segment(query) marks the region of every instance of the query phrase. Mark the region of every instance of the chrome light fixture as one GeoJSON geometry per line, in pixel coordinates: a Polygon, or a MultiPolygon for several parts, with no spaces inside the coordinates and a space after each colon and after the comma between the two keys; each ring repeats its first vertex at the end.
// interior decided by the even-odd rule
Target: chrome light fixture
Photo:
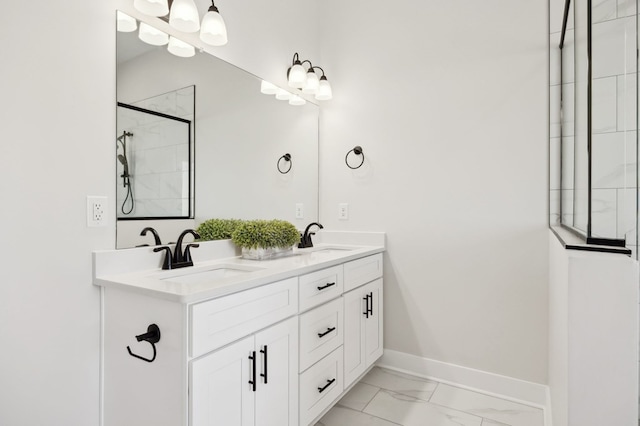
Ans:
{"type": "Polygon", "coordinates": [[[117,31],[122,32],[134,32],[137,28],[137,20],[132,17],[124,13],[119,10],[116,11],[117,19],[117,31]]]}
{"type": "Polygon", "coordinates": [[[200,31],[200,39],[207,44],[214,46],[221,46],[227,44],[227,32],[224,20],[220,14],[218,9],[215,5],[213,0],[212,1],[212,6],[209,7],[208,11],[203,18],[200,31]]]}
{"type": "Polygon", "coordinates": [[[167,15],[169,13],[168,0],[134,0],[134,7],[139,11],[147,15],[159,17],[167,15]]]}
{"type": "Polygon", "coordinates": [[[195,56],[195,48],[191,45],[170,35],[168,44],[168,48],[167,48],[169,52],[176,56],[185,58],[195,56]]]}
{"type": "Polygon", "coordinates": [[[315,66],[308,60],[300,60],[298,53],[295,53],[292,60],[292,65],[287,71],[287,75],[288,85],[294,88],[301,89],[302,93],[314,95],[316,100],[328,100],[332,99],[332,90],[324,71],[321,67],[315,66]],[[315,71],[317,69],[323,73],[319,79],[315,71]],[[305,71],[304,64],[309,63],[309,68],[305,71]]]}
{"type": "Polygon", "coordinates": [[[170,10],[169,23],[172,27],[180,31],[190,33],[197,32],[200,28],[200,23],[197,8],[193,0],[173,0],[170,10]]]}
{"type": "Polygon", "coordinates": [[[143,22],[140,22],[139,29],[138,37],[144,42],[152,45],[159,46],[166,45],[169,41],[169,35],[143,22]]]}

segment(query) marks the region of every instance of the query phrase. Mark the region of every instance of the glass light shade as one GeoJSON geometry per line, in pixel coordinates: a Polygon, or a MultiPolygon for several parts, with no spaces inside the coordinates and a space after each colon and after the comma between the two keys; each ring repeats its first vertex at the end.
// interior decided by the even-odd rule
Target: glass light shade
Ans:
{"type": "Polygon", "coordinates": [[[289,102],[290,105],[298,106],[306,104],[306,100],[299,96],[294,94],[290,97],[289,102]]]}
{"type": "Polygon", "coordinates": [[[168,4],[168,0],[134,0],[134,7],[141,12],[147,15],[154,16],[166,16],[169,12],[168,4]]]}
{"type": "Polygon", "coordinates": [[[146,43],[153,45],[159,46],[166,45],[169,41],[169,35],[143,22],[140,22],[138,35],[140,39],[146,43]]]}
{"type": "Polygon", "coordinates": [[[134,32],[137,28],[137,20],[132,17],[118,10],[117,13],[117,31],[122,32],[134,32]]]}
{"type": "Polygon", "coordinates": [[[187,58],[185,57],[191,57],[195,55],[195,47],[174,37],[170,36],[169,38],[168,51],[176,56],[187,58]]]}
{"type": "Polygon", "coordinates": [[[174,0],[171,6],[169,20],[169,24],[177,30],[189,33],[197,32],[200,28],[200,22],[197,8],[193,0],[174,0]]]}
{"type": "Polygon", "coordinates": [[[302,65],[298,61],[290,68],[288,78],[288,84],[290,87],[302,89],[306,82],[306,71],[302,65]]]}
{"type": "Polygon", "coordinates": [[[307,72],[305,85],[302,90],[303,93],[308,94],[315,94],[317,91],[319,84],[319,79],[317,75],[314,71],[310,70],[311,71],[307,72]]]}
{"type": "Polygon", "coordinates": [[[225,23],[222,16],[217,12],[210,9],[203,18],[200,33],[200,39],[207,44],[214,46],[221,46],[227,44],[227,32],[225,23]]]}
{"type": "Polygon", "coordinates": [[[288,100],[291,98],[292,94],[285,90],[279,88],[276,94],[276,99],[281,100],[288,100]]]}
{"type": "Polygon", "coordinates": [[[320,80],[319,83],[318,90],[315,96],[315,99],[320,100],[328,100],[332,99],[332,90],[330,85],[327,79],[323,76],[320,80]]]}
{"type": "Polygon", "coordinates": [[[262,80],[261,85],[261,93],[265,94],[272,95],[276,94],[278,91],[278,87],[268,81],[262,80]]]}

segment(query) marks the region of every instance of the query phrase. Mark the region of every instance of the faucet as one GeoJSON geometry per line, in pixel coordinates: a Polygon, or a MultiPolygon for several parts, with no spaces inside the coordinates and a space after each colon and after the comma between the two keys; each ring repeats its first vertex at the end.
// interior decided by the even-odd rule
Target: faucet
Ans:
{"type": "Polygon", "coordinates": [[[146,227],[141,231],[140,236],[146,236],[147,232],[151,232],[153,236],[155,241],[155,245],[162,245],[161,240],[158,233],[154,228],[150,227],[146,227]]]}
{"type": "Polygon", "coordinates": [[[181,233],[175,246],[173,254],[172,253],[170,247],[166,246],[157,247],[152,250],[155,252],[165,251],[165,257],[163,263],[162,269],[173,269],[191,266],[193,265],[190,249],[199,247],[199,244],[195,243],[188,243],[183,252],[182,247],[183,239],[187,234],[191,234],[196,238],[200,238],[200,235],[195,231],[191,229],[187,229],[181,233]]]}
{"type": "Polygon", "coordinates": [[[313,244],[311,236],[316,234],[314,233],[316,232],[309,232],[310,228],[315,225],[319,227],[319,229],[323,229],[323,227],[320,223],[314,222],[307,226],[304,232],[304,234],[301,234],[301,240],[298,246],[298,248],[306,248],[313,247],[313,244]]]}

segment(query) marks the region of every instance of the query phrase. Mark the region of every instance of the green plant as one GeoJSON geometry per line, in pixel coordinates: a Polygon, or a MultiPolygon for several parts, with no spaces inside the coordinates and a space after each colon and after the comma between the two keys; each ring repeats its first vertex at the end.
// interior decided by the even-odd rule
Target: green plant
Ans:
{"type": "Polygon", "coordinates": [[[289,222],[281,220],[253,220],[241,222],[232,234],[232,240],[237,246],[250,249],[263,248],[287,248],[299,242],[300,238],[299,232],[294,225],[289,222]]]}
{"type": "Polygon", "coordinates": [[[209,240],[213,240],[230,239],[233,232],[242,222],[240,219],[221,219],[213,218],[215,219],[210,219],[203,222],[198,226],[196,230],[200,236],[200,240],[206,241],[209,240]]]}

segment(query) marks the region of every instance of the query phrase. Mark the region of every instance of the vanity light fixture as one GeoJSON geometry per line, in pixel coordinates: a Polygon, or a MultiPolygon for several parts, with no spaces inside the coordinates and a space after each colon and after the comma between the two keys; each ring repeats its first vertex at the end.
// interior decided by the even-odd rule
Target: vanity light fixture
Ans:
{"type": "Polygon", "coordinates": [[[288,85],[294,88],[301,89],[304,94],[313,94],[317,100],[328,100],[332,99],[332,90],[324,71],[321,67],[315,66],[308,60],[301,61],[297,52],[293,55],[292,65],[287,71],[287,75],[288,85]],[[316,68],[322,72],[320,79],[315,72],[316,68]],[[309,63],[309,68],[305,71],[304,64],[309,63]]]}
{"type": "Polygon", "coordinates": [[[117,11],[117,31],[122,32],[134,32],[137,28],[137,23],[136,19],[118,10],[117,11]]]}
{"type": "Polygon", "coordinates": [[[134,0],[134,7],[139,11],[147,15],[159,17],[167,15],[169,13],[168,0],[134,0]]]}
{"type": "Polygon", "coordinates": [[[213,0],[212,1],[212,6],[209,7],[208,11],[203,18],[200,31],[200,39],[207,44],[214,46],[222,46],[227,44],[227,32],[225,23],[216,6],[213,0]]]}
{"type": "Polygon", "coordinates": [[[271,95],[275,95],[278,91],[278,87],[268,81],[262,80],[261,85],[261,90],[260,88],[261,93],[271,95]]]}
{"type": "Polygon", "coordinates": [[[168,51],[176,56],[185,58],[195,56],[195,48],[191,45],[170,35],[168,45],[168,51]]]}
{"type": "Polygon", "coordinates": [[[197,8],[193,0],[173,0],[170,10],[169,17],[169,24],[177,30],[189,33],[197,32],[200,28],[200,22],[197,8]]]}
{"type": "Polygon", "coordinates": [[[143,22],[140,22],[139,29],[138,37],[144,42],[152,45],[159,46],[166,45],[169,41],[169,35],[143,22]]]}

